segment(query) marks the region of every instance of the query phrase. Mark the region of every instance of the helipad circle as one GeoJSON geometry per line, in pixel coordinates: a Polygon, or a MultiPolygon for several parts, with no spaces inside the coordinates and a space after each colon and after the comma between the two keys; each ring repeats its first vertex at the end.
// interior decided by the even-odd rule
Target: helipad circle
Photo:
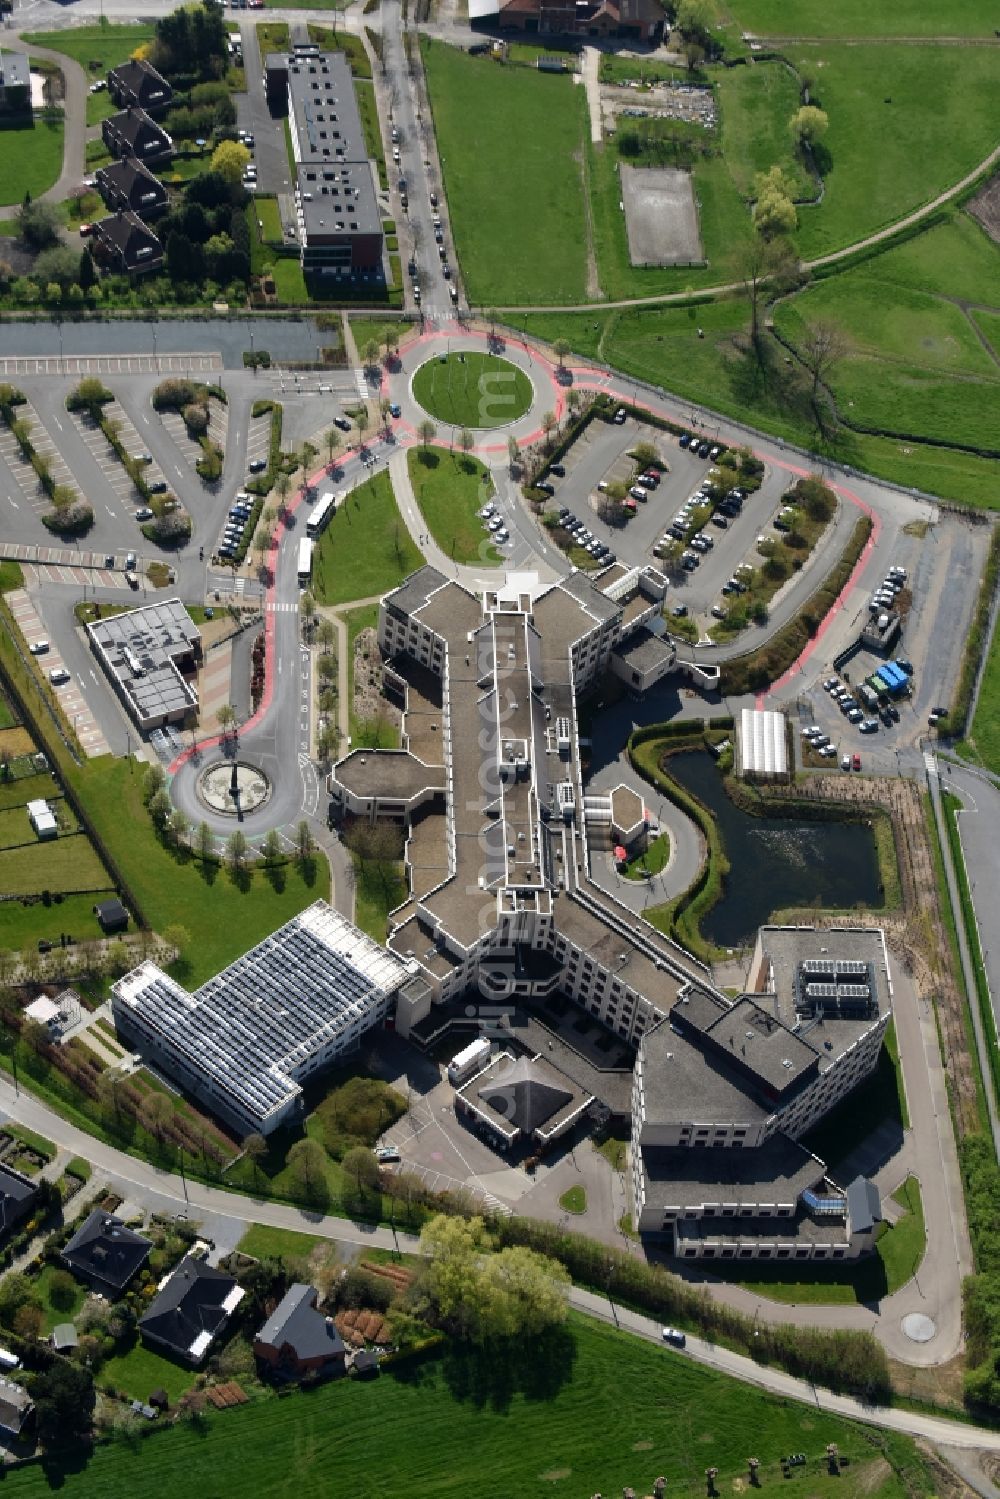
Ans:
{"type": "Polygon", "coordinates": [[[933,1339],[937,1331],[935,1322],[929,1317],[921,1313],[912,1313],[904,1317],[901,1324],[904,1334],[912,1341],[919,1343],[926,1343],[933,1339]]]}
{"type": "Polygon", "coordinates": [[[529,411],[535,398],[534,388],[527,374],[510,361],[496,354],[479,351],[434,354],[417,368],[412,379],[412,397],[430,417],[454,427],[481,430],[501,427],[517,421],[529,411]]]}

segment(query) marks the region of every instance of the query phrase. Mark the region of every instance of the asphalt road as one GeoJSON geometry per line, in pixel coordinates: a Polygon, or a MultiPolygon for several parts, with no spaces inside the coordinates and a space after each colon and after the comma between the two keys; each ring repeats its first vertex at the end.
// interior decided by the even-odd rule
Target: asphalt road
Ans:
{"type": "Polygon", "coordinates": [[[938,756],[938,764],[944,788],[958,794],[964,807],[957,816],[962,852],[977,924],[979,944],[990,992],[993,1017],[992,1035],[987,1038],[993,1049],[997,1047],[1000,1028],[1000,942],[994,930],[997,894],[1000,889],[1000,789],[991,777],[954,761],[944,761],[938,756]]]}

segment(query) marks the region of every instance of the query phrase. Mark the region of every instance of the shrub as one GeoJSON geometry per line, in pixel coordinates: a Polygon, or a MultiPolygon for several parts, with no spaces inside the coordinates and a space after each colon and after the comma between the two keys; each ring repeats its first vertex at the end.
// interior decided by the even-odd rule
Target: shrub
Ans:
{"type": "Polygon", "coordinates": [[[73,1308],[76,1298],[76,1283],[72,1275],[64,1270],[55,1270],[49,1279],[48,1294],[51,1305],[56,1309],[62,1311],[69,1311],[73,1308]]]}
{"type": "Polygon", "coordinates": [[[180,411],[198,398],[199,392],[195,382],[180,378],[172,378],[161,382],[155,387],[152,398],[154,409],[158,411],[171,409],[180,411]]]}
{"type": "Polygon", "coordinates": [[[89,503],[80,500],[60,508],[55,508],[42,516],[42,521],[47,529],[59,535],[78,535],[87,532],[94,523],[94,512],[89,503]]]}
{"type": "Polygon", "coordinates": [[[196,439],[207,432],[209,424],[209,412],[207,404],[199,402],[192,402],[183,407],[182,414],[189,436],[196,439]]]}
{"type": "Polygon", "coordinates": [[[321,1127],[323,1142],[329,1154],[339,1160],[352,1148],[358,1145],[370,1145],[405,1112],[405,1101],[394,1089],[377,1079],[356,1077],[333,1089],[314,1111],[321,1127]]]}

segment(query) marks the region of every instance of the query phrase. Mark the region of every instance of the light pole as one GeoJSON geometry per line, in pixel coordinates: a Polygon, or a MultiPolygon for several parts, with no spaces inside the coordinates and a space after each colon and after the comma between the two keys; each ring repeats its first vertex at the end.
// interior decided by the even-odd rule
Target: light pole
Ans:
{"type": "Polygon", "coordinates": [[[606,1293],[616,1328],[620,1328],[620,1325],[616,1308],[613,1302],[611,1294],[611,1285],[614,1268],[614,1262],[609,1259],[607,1269],[606,1293]]]}

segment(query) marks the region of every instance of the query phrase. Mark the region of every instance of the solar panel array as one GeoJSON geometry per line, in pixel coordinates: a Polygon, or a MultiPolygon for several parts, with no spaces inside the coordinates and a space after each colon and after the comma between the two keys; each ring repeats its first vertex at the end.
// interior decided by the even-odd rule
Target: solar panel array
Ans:
{"type": "Polygon", "coordinates": [[[873,972],[870,963],[854,959],[808,958],[799,963],[796,979],[796,1011],[801,1019],[818,1014],[833,1017],[861,1019],[878,1014],[878,1008],[873,972]]]}
{"type": "Polygon", "coordinates": [[[116,993],[137,1023],[152,1032],[163,1051],[233,1101],[241,1112],[264,1118],[299,1092],[295,1079],[312,1058],[359,1022],[362,1029],[378,1020],[387,997],[405,971],[396,959],[387,978],[365,973],[296,918],[191,994],[149,963],[116,985],[116,993]]]}

